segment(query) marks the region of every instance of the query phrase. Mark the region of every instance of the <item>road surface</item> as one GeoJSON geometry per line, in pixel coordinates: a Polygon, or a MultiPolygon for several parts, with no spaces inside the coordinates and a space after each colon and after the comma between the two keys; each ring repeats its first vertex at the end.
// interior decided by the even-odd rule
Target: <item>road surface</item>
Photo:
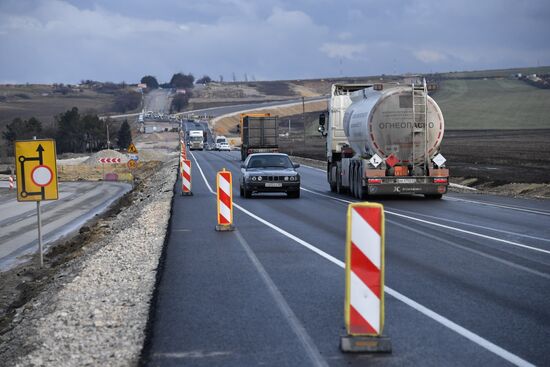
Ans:
{"type": "Polygon", "coordinates": [[[303,166],[299,169],[302,179],[302,198],[289,200],[285,196],[264,195],[245,200],[238,196],[239,159],[238,152],[203,152],[192,153],[192,197],[174,197],[172,220],[144,356],[144,364],[152,366],[232,366],[255,365],[280,366],[400,366],[404,365],[463,366],[549,365],[550,336],[550,202],[473,194],[448,194],[439,202],[418,197],[383,199],[386,215],[386,317],[385,334],[391,338],[394,353],[387,355],[352,355],[339,352],[339,337],[344,334],[344,251],[347,205],[355,199],[329,192],[325,171],[303,166]],[[233,172],[234,220],[236,232],[216,232],[215,173],[223,168],[233,172]]]}
{"type": "MultiPolygon", "coordinates": [[[[59,182],[59,200],[53,201],[45,201],[41,202],[43,243],[46,245],[77,230],[96,215],[106,210],[113,202],[131,189],[131,185],[123,183],[111,182],[59,182]]],[[[1,185],[0,190],[0,237],[0,270],[4,271],[10,266],[18,262],[17,257],[38,251],[36,202],[17,202],[15,191],[9,191],[6,185],[1,185]]]]}
{"type": "Polygon", "coordinates": [[[167,114],[170,113],[170,101],[171,101],[169,97],[172,92],[172,89],[154,89],[144,95],[144,110],[167,114]]]}

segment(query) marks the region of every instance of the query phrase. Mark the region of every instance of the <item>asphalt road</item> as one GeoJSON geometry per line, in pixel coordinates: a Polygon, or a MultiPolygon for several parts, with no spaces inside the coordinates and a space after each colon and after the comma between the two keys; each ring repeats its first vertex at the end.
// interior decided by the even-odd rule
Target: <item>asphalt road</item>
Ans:
{"type": "Polygon", "coordinates": [[[170,99],[171,89],[154,89],[144,95],[144,111],[150,111],[168,114],[170,111],[170,99]]]}
{"type": "MultiPolygon", "coordinates": [[[[59,182],[59,200],[53,201],[45,201],[41,203],[43,244],[47,247],[48,244],[79,229],[85,223],[96,215],[106,210],[108,206],[132,188],[129,184],[113,182],[59,182]]],[[[5,270],[10,266],[17,263],[19,256],[38,251],[36,202],[17,202],[15,191],[10,191],[3,185],[0,189],[0,270],[5,270]]]]}
{"type": "Polygon", "coordinates": [[[350,355],[339,352],[339,337],[345,333],[343,308],[345,283],[343,268],[347,205],[354,199],[330,193],[323,170],[301,166],[302,196],[299,200],[275,195],[254,196],[251,200],[238,197],[239,158],[237,152],[205,152],[192,153],[193,197],[175,196],[170,230],[144,360],[150,366],[227,366],[260,365],[285,366],[328,365],[332,366],[387,365],[458,366],[549,365],[550,327],[550,202],[471,194],[450,194],[438,202],[419,197],[382,199],[386,215],[386,318],[385,333],[392,339],[393,353],[389,355],[350,355]],[[234,219],[237,231],[223,233],[214,231],[216,222],[215,173],[223,168],[233,171],[234,219]]]}

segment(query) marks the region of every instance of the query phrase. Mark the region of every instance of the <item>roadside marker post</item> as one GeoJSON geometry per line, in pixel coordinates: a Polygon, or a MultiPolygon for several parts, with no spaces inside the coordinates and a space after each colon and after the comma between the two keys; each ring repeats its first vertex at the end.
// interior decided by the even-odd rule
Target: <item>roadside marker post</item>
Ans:
{"type": "Polygon", "coordinates": [[[182,196],[188,196],[193,195],[191,189],[191,161],[186,159],[181,159],[180,162],[182,168],[181,168],[182,190],[182,196]]]}
{"type": "Polygon", "coordinates": [[[347,335],[342,337],[340,347],[343,352],[374,352],[391,353],[392,348],[391,341],[387,336],[383,336],[384,316],[384,248],[385,224],[383,205],[375,203],[363,202],[348,205],[347,220],[346,249],[346,274],[345,321],[347,335]]]}
{"type": "Polygon", "coordinates": [[[30,201],[36,201],[37,205],[38,238],[40,267],[43,268],[43,254],[42,231],[41,208],[41,201],[46,200],[57,200],[59,196],[58,190],[55,141],[52,139],[43,139],[35,140],[21,141],[15,141],[15,157],[17,188],[17,199],[19,202],[30,201]]]}
{"type": "Polygon", "coordinates": [[[182,169],[182,161],[187,159],[186,152],[185,143],[183,139],[181,139],[180,142],[180,161],[179,166],[180,172],[182,169]]]}
{"type": "Polygon", "coordinates": [[[224,167],[223,170],[218,172],[216,177],[217,187],[217,220],[216,231],[234,231],[233,220],[232,190],[232,175],[230,171],[226,171],[224,167]]]}
{"type": "Polygon", "coordinates": [[[14,181],[13,176],[10,175],[9,178],[9,190],[12,191],[10,190],[14,189],[14,181]]]}

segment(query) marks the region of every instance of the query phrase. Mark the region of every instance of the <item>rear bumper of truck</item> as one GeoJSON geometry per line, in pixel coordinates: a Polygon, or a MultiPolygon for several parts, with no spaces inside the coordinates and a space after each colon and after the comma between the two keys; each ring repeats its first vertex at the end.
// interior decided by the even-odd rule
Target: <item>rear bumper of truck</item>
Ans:
{"type": "Polygon", "coordinates": [[[448,177],[428,177],[403,177],[399,178],[395,177],[372,177],[366,178],[364,183],[367,188],[368,195],[390,195],[413,194],[436,195],[441,195],[447,193],[448,187],[448,177]]]}

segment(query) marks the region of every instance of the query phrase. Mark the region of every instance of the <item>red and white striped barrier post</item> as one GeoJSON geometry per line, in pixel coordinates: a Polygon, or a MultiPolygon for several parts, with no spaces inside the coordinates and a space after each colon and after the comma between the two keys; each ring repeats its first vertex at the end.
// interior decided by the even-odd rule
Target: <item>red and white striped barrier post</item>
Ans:
{"type": "Polygon", "coordinates": [[[182,161],[187,159],[186,154],[186,152],[185,143],[183,139],[180,139],[180,157],[179,168],[181,173],[182,171],[182,165],[183,165],[182,161]]]}
{"type": "Polygon", "coordinates": [[[384,323],[384,212],[382,204],[362,202],[348,205],[347,222],[346,251],[346,286],[345,309],[345,320],[347,335],[341,338],[341,349],[345,352],[391,352],[391,342],[389,338],[382,335],[384,323]]]}
{"type": "Polygon", "coordinates": [[[185,196],[192,195],[191,186],[191,161],[186,159],[182,159],[181,161],[181,165],[182,169],[181,168],[182,190],[182,196],[185,196]]]}
{"type": "Polygon", "coordinates": [[[13,176],[10,175],[9,178],[9,190],[13,190],[14,188],[14,181],[13,176]]]}
{"type": "Polygon", "coordinates": [[[180,142],[181,150],[181,155],[183,159],[187,159],[186,153],[186,149],[185,140],[181,140],[180,142]]]}
{"type": "Polygon", "coordinates": [[[230,171],[226,171],[225,168],[223,170],[217,173],[217,220],[216,231],[230,231],[234,230],[233,221],[232,189],[232,176],[230,171]]]}

